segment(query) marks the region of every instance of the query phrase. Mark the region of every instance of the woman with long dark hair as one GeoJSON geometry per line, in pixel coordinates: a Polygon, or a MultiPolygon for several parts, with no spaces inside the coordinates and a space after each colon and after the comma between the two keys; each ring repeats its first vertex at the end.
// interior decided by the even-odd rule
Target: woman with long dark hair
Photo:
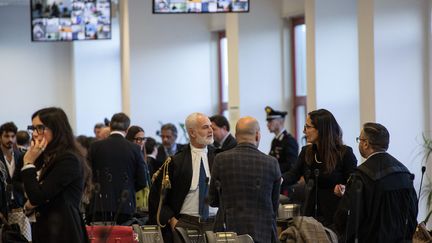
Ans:
{"type": "Polygon", "coordinates": [[[72,130],[65,112],[59,108],[51,107],[36,111],[32,116],[32,125],[27,128],[32,132],[32,144],[24,157],[24,165],[22,171],[22,178],[28,199],[25,205],[26,210],[34,209],[36,221],[32,228],[33,243],[66,242],[77,243],[88,242],[85,226],[80,214],[79,209],[85,186],[88,186],[91,179],[90,170],[81,151],[75,141],[72,130]],[[36,175],[38,170],[40,174],[36,175]]]}
{"type": "Polygon", "coordinates": [[[297,162],[289,172],[283,174],[283,184],[290,185],[296,183],[303,175],[307,186],[306,191],[308,193],[305,197],[304,214],[307,216],[313,216],[327,227],[333,225],[333,217],[335,212],[344,187],[350,175],[356,167],[357,160],[351,147],[344,145],[342,139],[342,130],[330,111],[322,109],[309,112],[304,127],[304,132],[308,145],[304,146],[301,151],[297,162]]]}

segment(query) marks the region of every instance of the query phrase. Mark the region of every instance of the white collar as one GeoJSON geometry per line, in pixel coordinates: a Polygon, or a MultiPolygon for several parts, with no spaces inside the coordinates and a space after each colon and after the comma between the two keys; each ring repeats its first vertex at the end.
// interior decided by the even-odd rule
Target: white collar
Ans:
{"type": "Polygon", "coordinates": [[[279,134],[275,137],[276,139],[281,140],[283,139],[283,134],[286,129],[284,127],[279,134]]]}
{"type": "Polygon", "coordinates": [[[109,134],[111,135],[116,134],[122,135],[121,136],[125,137],[125,133],[120,131],[113,131],[109,134]]]}
{"type": "Polygon", "coordinates": [[[220,147],[222,147],[227,138],[230,134],[229,131],[227,134],[222,140],[220,144],[220,147]]]}
{"type": "Polygon", "coordinates": [[[190,145],[191,149],[191,152],[196,153],[206,153],[206,155],[208,150],[206,145],[204,148],[198,148],[194,147],[191,143],[190,145]]]}

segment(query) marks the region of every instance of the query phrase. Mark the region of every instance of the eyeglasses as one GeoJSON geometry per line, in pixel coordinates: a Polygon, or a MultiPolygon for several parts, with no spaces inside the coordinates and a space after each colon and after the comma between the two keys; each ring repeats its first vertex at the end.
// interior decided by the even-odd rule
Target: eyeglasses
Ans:
{"type": "Polygon", "coordinates": [[[42,135],[47,127],[45,125],[41,124],[40,125],[32,126],[34,125],[29,125],[27,128],[30,133],[34,133],[32,132],[37,131],[37,134],[42,135]]]}
{"type": "Polygon", "coordinates": [[[146,142],[146,138],[144,137],[136,137],[135,136],[134,141],[141,143],[142,142],[146,142]]]}
{"type": "Polygon", "coordinates": [[[359,143],[361,141],[365,141],[368,140],[363,138],[357,137],[356,137],[356,142],[359,143]]]}
{"type": "Polygon", "coordinates": [[[314,126],[306,124],[304,126],[304,130],[312,128],[314,128],[314,126]]]}

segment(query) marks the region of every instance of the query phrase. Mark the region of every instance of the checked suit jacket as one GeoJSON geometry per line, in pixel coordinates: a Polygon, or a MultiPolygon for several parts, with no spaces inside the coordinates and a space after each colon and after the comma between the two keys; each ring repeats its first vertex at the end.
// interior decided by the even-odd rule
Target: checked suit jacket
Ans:
{"type": "Polygon", "coordinates": [[[224,231],[223,226],[224,220],[226,224],[226,231],[233,231],[239,234],[247,234],[251,235],[255,242],[262,243],[277,242],[277,237],[276,218],[279,201],[279,196],[281,180],[281,174],[278,162],[275,158],[260,152],[254,144],[242,143],[232,149],[218,154],[215,158],[212,169],[209,196],[210,205],[214,207],[219,207],[215,222],[214,231],[218,232],[224,231]]]}

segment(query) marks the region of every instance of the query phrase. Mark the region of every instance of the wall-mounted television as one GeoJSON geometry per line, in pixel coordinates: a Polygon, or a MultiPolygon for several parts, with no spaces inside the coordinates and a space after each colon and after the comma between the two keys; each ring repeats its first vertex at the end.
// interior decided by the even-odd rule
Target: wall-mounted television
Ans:
{"type": "Polygon", "coordinates": [[[64,41],[87,40],[92,40],[111,39],[111,0],[31,0],[31,21],[32,41],[64,41]]]}
{"type": "Polygon", "coordinates": [[[249,0],[153,0],[153,13],[161,14],[178,13],[229,13],[234,12],[236,13],[249,12],[250,3],[249,0]]]}

